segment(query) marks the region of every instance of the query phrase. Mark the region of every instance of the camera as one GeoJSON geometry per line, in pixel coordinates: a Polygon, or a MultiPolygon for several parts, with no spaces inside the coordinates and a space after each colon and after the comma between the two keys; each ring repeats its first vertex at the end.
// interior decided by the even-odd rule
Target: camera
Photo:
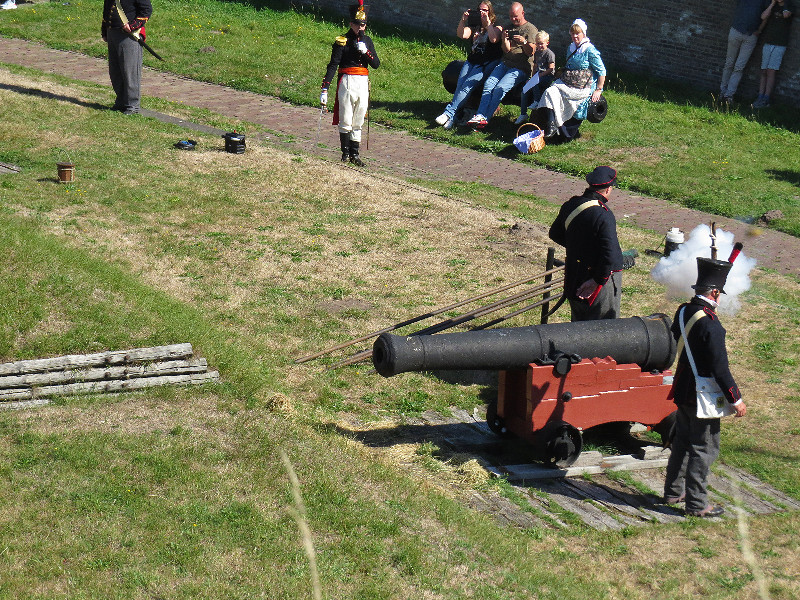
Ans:
{"type": "Polygon", "coordinates": [[[506,35],[508,39],[510,39],[517,35],[521,34],[520,33],[519,29],[507,29],[506,31],[506,35]]]}
{"type": "Polygon", "coordinates": [[[472,29],[480,28],[482,24],[480,11],[477,9],[470,9],[468,12],[467,26],[472,29]]]}

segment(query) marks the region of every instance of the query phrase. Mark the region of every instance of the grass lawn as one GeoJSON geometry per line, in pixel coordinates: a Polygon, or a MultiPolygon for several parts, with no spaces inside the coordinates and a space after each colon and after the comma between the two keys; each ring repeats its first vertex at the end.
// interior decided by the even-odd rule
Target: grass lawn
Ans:
{"type": "MultiPolygon", "coordinates": [[[[219,139],[193,131],[201,146],[192,153],[171,148],[186,132],[173,125],[136,118],[136,136],[117,136],[132,120],[94,107],[109,103],[109,89],[19,69],[0,68],[2,158],[22,166],[22,173],[0,175],[0,361],[187,341],[221,373],[222,383],[198,388],[160,390],[111,396],[61,398],[48,407],[0,413],[0,598],[297,598],[312,594],[309,567],[296,521],[291,483],[280,457],[284,451],[295,469],[317,557],[321,595],[326,598],[502,598],[751,599],[759,585],[743,557],[736,523],[691,522],[598,533],[573,522],[560,532],[499,526],[491,516],[468,508],[465,498],[474,490],[516,498],[503,482],[467,479],[457,464],[442,462],[424,443],[392,444],[392,428],[424,411],[480,407],[493,389],[453,384],[420,372],[383,380],[363,365],[324,371],[337,355],[297,366],[294,358],[542,270],[554,207],[523,196],[472,184],[437,191],[252,143],[243,156],[218,152],[219,139]],[[387,444],[366,445],[341,431],[352,420],[387,432],[387,444]],[[54,163],[66,152],[81,166],[74,184],[56,184],[54,163]],[[45,90],[47,97],[16,94],[11,84],[45,90]]],[[[800,377],[797,373],[799,306],[796,280],[759,269],[739,315],[726,318],[732,366],[750,408],[747,418],[723,425],[723,459],[800,499],[800,377]]],[[[790,599],[800,594],[799,514],[781,513],[751,519],[747,539],[772,599],[790,599]]],[[[675,304],[648,275],[656,259],[643,255],[625,275],[624,315],[673,312],[675,304]]],[[[153,107],[201,123],[232,125],[224,117],[164,103],[153,107]]],[[[622,246],[641,249],[658,245],[655,234],[621,226],[622,246]]]]}
{"type": "MultiPolygon", "coordinates": [[[[775,208],[785,215],[769,226],[800,236],[800,121],[795,108],[778,107],[755,113],[744,106],[732,111],[718,107],[710,94],[618,73],[611,63],[606,95],[610,105],[609,117],[601,124],[583,124],[583,137],[572,144],[548,147],[534,156],[522,156],[511,146],[517,107],[505,107],[486,132],[445,131],[432,123],[450,97],[442,86],[440,72],[451,60],[463,58],[464,52],[453,37],[438,38],[421,32],[404,31],[375,22],[369,26],[383,64],[372,76],[372,119],[416,135],[430,137],[446,143],[499,153],[517,160],[577,175],[586,173],[599,163],[610,163],[618,167],[623,187],[717,214],[750,221],[775,208]]],[[[343,32],[342,18],[316,13],[302,14],[286,9],[284,2],[260,1],[247,3],[200,0],[191,3],[170,0],[159,2],[148,28],[150,44],[168,60],[164,64],[146,55],[147,65],[206,81],[276,96],[294,103],[315,105],[333,37],[343,32]]],[[[107,51],[99,36],[100,0],[81,0],[77,2],[26,4],[0,20],[0,34],[38,40],[53,46],[103,57],[107,51]]],[[[560,61],[565,49],[553,45],[560,61]]]]}

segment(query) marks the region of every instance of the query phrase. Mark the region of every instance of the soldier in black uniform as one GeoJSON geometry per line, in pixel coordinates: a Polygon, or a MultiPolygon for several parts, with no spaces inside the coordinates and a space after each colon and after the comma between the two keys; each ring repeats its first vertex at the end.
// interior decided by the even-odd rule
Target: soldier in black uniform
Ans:
{"type": "MultiPolygon", "coordinates": [[[[713,517],[721,515],[725,510],[720,506],[710,505],[707,498],[707,477],[711,466],[719,454],[720,432],[720,418],[702,419],[697,417],[697,397],[695,377],[685,351],[681,350],[671,393],[677,406],[675,436],[671,444],[672,450],[667,467],[664,494],[666,504],[676,504],[685,500],[685,513],[690,516],[713,517]]],[[[728,402],[732,404],[738,418],[746,415],[746,407],[729,368],[725,339],[726,333],[715,311],[729,272],[732,266],[730,262],[697,257],[698,277],[694,287],[696,294],[691,301],[680,306],[673,321],[672,332],[677,341],[682,338],[681,327],[682,322],[699,377],[714,377],[728,402]]]]}
{"type": "Polygon", "coordinates": [[[333,124],[338,126],[340,137],[343,163],[348,160],[358,166],[364,166],[359,156],[362,128],[368,108],[369,92],[368,67],[378,68],[380,63],[371,38],[364,33],[366,25],[366,7],[362,3],[350,6],[351,23],[350,28],[345,35],[337,37],[333,45],[331,56],[323,81],[320,101],[321,105],[327,105],[328,89],[338,69],[338,79],[333,124]]]}
{"type": "Polygon", "coordinates": [[[623,258],[617,235],[615,217],[606,204],[616,181],[617,171],[608,166],[601,166],[594,169],[585,179],[589,185],[582,195],[573,197],[562,205],[559,214],[550,229],[549,236],[554,242],[565,247],[566,256],[564,292],[570,304],[572,321],[619,318],[623,258]]]}
{"type": "Polygon", "coordinates": [[[128,114],[137,114],[140,110],[140,87],[142,67],[142,46],[135,40],[130,38],[128,34],[145,37],[145,25],[152,13],[152,6],[150,0],[105,0],[101,29],[102,39],[108,43],[109,71],[112,86],[117,98],[112,109],[128,114]]]}

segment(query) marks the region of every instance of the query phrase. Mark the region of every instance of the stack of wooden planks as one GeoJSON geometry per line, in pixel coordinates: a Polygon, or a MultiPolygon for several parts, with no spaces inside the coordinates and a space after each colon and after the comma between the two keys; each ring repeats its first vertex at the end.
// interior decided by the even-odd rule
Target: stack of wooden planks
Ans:
{"type": "Polygon", "coordinates": [[[79,394],[89,394],[127,391],[162,385],[188,385],[219,381],[218,371],[208,371],[207,361],[202,358],[194,358],[191,343],[88,354],[0,363],[0,408],[16,408],[47,403],[49,397],[79,394]]]}

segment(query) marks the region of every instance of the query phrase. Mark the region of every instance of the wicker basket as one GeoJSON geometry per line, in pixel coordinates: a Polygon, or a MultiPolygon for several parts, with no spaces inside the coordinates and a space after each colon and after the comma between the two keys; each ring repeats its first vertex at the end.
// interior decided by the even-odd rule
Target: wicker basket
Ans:
{"type": "Polygon", "coordinates": [[[545,146],[545,141],[544,132],[535,123],[529,122],[521,125],[517,130],[516,137],[521,136],[524,132],[523,130],[528,126],[540,131],[540,135],[532,139],[528,149],[528,154],[532,154],[541,151],[545,146]]]}

